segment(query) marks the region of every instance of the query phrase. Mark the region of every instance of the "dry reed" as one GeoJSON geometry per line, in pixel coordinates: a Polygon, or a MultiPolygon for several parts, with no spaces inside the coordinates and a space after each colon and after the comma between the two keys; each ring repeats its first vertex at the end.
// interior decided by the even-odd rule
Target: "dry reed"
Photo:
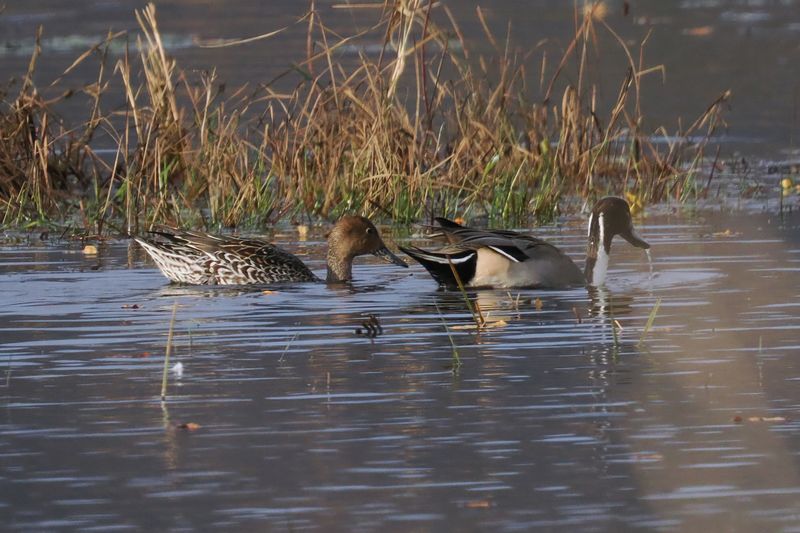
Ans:
{"type": "Polygon", "coordinates": [[[102,234],[106,226],[121,225],[128,233],[157,222],[198,226],[260,224],[277,221],[289,214],[326,218],[353,211],[406,223],[435,215],[480,214],[504,223],[523,224],[551,219],[565,194],[588,198],[602,194],[632,192],[643,201],[684,200],[698,193],[694,182],[706,142],[688,142],[689,137],[710,136],[721,123],[720,113],[730,94],[722,94],[692,126],[664,148],[650,141],[657,132],[641,131],[640,79],[664,69],[649,67],[591,8],[584,10],[573,39],[553,70],[541,56],[541,95],[527,85],[527,65],[491,33],[480,9],[477,13],[496,56],[478,58],[471,55],[459,27],[446,7],[439,8],[450,26],[439,27],[430,16],[435,4],[414,0],[384,2],[377,24],[358,35],[341,37],[326,26],[313,6],[299,22],[308,25],[306,58],[294,68],[304,79],[290,92],[280,92],[270,84],[224,93],[214,71],[197,80],[180,70],[164,48],[153,4],[135,13],[141,29],[134,48],[108,69],[106,52],[114,34],[77,59],[67,72],[91,55],[101,57],[97,82],[83,90],[94,99],[90,118],[75,129],[53,119],[53,107],[70,92],[46,102],[32,82],[39,48],[32,55],[29,71],[17,95],[3,93],[0,114],[0,209],[4,225],[33,225],[79,213],[86,230],[102,234]],[[599,30],[613,36],[629,67],[611,110],[598,110],[596,87],[588,81],[587,63],[599,30]],[[367,33],[385,36],[378,58],[364,54],[348,69],[340,61],[339,51],[367,33]],[[115,141],[118,150],[112,158],[97,157],[92,146],[98,128],[115,141]],[[125,93],[126,109],[103,112],[102,98],[111,90],[125,93]],[[575,70],[577,83],[566,83],[564,71],[575,70]]]}

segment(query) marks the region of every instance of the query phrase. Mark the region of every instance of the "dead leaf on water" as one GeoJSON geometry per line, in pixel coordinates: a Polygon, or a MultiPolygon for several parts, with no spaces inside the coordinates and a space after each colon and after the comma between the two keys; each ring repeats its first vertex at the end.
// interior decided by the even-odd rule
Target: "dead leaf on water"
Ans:
{"type": "Polygon", "coordinates": [[[683,33],[686,35],[698,37],[702,37],[710,35],[714,32],[714,27],[706,25],[708,26],[702,26],[684,29],[683,33]]]}
{"type": "MultiPolygon", "coordinates": [[[[481,330],[486,329],[500,328],[508,325],[507,321],[500,319],[502,320],[498,320],[484,323],[480,328],[481,330]]],[[[451,326],[451,330],[473,330],[478,329],[478,325],[474,324],[467,324],[451,326]]]]}
{"type": "Polygon", "coordinates": [[[263,289],[262,294],[267,295],[272,295],[277,293],[277,291],[271,290],[264,290],[263,289]]]}
{"type": "Polygon", "coordinates": [[[729,238],[741,236],[739,232],[735,232],[730,229],[726,229],[726,230],[720,232],[716,232],[712,233],[713,238],[714,237],[721,238],[729,238]]]}
{"type": "Polygon", "coordinates": [[[543,303],[541,299],[537,297],[534,301],[534,306],[536,309],[537,310],[541,310],[543,307],[543,303]]]}
{"type": "Polygon", "coordinates": [[[98,250],[96,246],[92,245],[86,245],[83,249],[83,253],[86,255],[96,255],[98,254],[98,250]]]}
{"type": "Polygon", "coordinates": [[[298,232],[298,237],[300,241],[304,241],[307,240],[308,235],[309,231],[309,226],[301,224],[296,227],[296,228],[298,232]]]}
{"type": "Polygon", "coordinates": [[[471,509],[487,509],[493,507],[493,503],[489,500],[472,500],[465,502],[464,507],[471,509]]]}
{"type": "Polygon", "coordinates": [[[135,354],[125,353],[114,354],[107,356],[110,358],[147,358],[153,355],[149,352],[143,352],[135,354]]]}
{"type": "Polygon", "coordinates": [[[187,423],[184,423],[176,425],[178,429],[180,429],[188,431],[195,431],[201,427],[199,424],[191,422],[187,423]]]}
{"type": "Polygon", "coordinates": [[[638,462],[647,462],[662,461],[664,458],[662,454],[657,452],[651,453],[634,453],[632,456],[632,460],[638,462]]]}

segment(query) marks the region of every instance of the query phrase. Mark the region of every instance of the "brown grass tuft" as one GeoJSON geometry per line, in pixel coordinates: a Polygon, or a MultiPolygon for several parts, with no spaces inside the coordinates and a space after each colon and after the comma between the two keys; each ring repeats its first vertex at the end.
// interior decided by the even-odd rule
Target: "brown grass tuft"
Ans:
{"type": "MultiPolygon", "coordinates": [[[[653,132],[641,131],[640,81],[644,76],[663,73],[663,67],[647,67],[642,59],[644,44],[634,53],[605,21],[605,3],[587,3],[575,35],[561,57],[554,63],[543,48],[534,66],[540,68],[540,89],[530,87],[529,65],[489,31],[481,10],[476,11],[495,54],[489,58],[472,55],[447,6],[441,8],[450,25],[442,28],[431,19],[434,4],[415,0],[385,1],[375,26],[358,35],[341,37],[327,27],[313,7],[299,22],[308,27],[306,58],[295,67],[304,80],[287,94],[269,84],[227,93],[213,71],[198,79],[180,70],[164,49],[153,4],[135,14],[141,28],[134,53],[127,53],[110,70],[105,67],[107,45],[121,35],[111,35],[92,50],[102,57],[96,84],[84,90],[94,98],[90,117],[81,127],[72,129],[51,119],[54,101],[44,101],[31,80],[39,50],[33,53],[29,72],[16,97],[5,92],[0,117],[0,204],[4,224],[23,224],[80,212],[85,225],[101,234],[105,224],[123,223],[129,232],[157,222],[197,225],[273,222],[291,213],[332,218],[344,212],[360,212],[408,222],[436,215],[479,214],[510,225],[551,219],[565,194],[585,197],[630,191],[647,203],[697,194],[693,179],[703,157],[706,142],[688,142],[689,136],[707,139],[721,123],[720,113],[730,94],[725,93],[686,131],[669,137],[676,140],[663,147],[652,142],[653,132]],[[629,65],[612,108],[598,109],[596,88],[589,80],[586,58],[595,53],[597,31],[612,35],[629,65]],[[344,68],[339,53],[366,35],[384,35],[381,53],[375,58],[362,52],[352,68],[344,68]],[[113,158],[96,156],[92,141],[99,128],[119,146],[113,158]],[[127,108],[103,114],[102,97],[111,90],[124,92],[127,108]],[[568,70],[575,81],[567,84],[564,74],[568,70]]],[[[89,56],[87,51],[67,71],[89,56]]]]}

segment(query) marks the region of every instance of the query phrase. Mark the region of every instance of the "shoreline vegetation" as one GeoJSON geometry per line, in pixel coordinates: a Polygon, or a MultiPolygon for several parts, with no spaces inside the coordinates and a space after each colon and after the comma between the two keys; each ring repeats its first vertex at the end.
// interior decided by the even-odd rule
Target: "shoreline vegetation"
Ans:
{"type": "Polygon", "coordinates": [[[663,76],[663,66],[647,67],[644,59],[647,37],[633,49],[604,21],[606,6],[600,1],[575,10],[576,32],[568,46],[555,55],[539,45],[521,58],[504,40],[491,33],[480,9],[476,13],[494,55],[473,55],[448,7],[416,0],[394,0],[372,6],[376,23],[357,35],[340,36],[326,26],[311,1],[308,12],[295,23],[307,31],[306,57],[288,71],[302,79],[291,91],[280,91],[270,84],[226,90],[213,71],[199,75],[182,71],[164,49],[153,4],[135,13],[141,31],[133,43],[125,32],[113,34],[79,56],[46,90],[62,94],[48,100],[33,81],[40,50],[41,27],[27,73],[15,91],[0,89],[0,213],[3,227],[32,229],[67,223],[90,235],[137,233],[157,224],[213,229],[261,226],[284,220],[334,219],[347,212],[403,224],[431,220],[433,216],[483,217],[493,224],[524,226],[552,221],[566,198],[594,199],[607,194],[627,195],[638,203],[690,200],[706,194],[714,172],[701,169],[710,136],[724,123],[721,114],[731,94],[724,92],[684,132],[644,131],[640,100],[641,80],[647,76],[663,76]],[[600,109],[589,65],[599,52],[598,34],[614,43],[614,50],[629,65],[609,109],[600,109]],[[77,125],[64,123],[53,109],[76,91],[60,87],[61,78],[91,57],[99,61],[96,83],[79,89],[91,100],[86,121],[77,125]],[[340,50],[361,43],[366,34],[383,36],[379,54],[360,53],[353,66],[342,65],[340,50]],[[125,105],[108,109],[108,94],[124,94],[125,105]],[[112,61],[108,50],[124,41],[125,53],[112,61]],[[116,147],[109,153],[97,150],[100,138],[116,147]],[[654,137],[672,139],[666,143],[652,143],[654,137]]]}

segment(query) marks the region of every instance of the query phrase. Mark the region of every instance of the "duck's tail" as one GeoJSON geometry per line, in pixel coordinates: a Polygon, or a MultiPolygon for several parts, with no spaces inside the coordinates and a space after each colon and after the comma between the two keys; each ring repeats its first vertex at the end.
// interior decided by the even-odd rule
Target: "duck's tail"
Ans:
{"type": "Polygon", "coordinates": [[[440,285],[451,289],[458,288],[459,284],[456,279],[456,272],[462,285],[467,286],[474,276],[477,256],[477,252],[473,250],[466,250],[449,253],[428,251],[414,246],[403,247],[399,246],[402,251],[421,264],[440,285]]]}
{"type": "Polygon", "coordinates": [[[209,282],[200,261],[202,257],[198,252],[180,244],[174,240],[174,234],[160,231],[151,232],[169,240],[162,241],[142,236],[133,236],[134,240],[146,251],[156,264],[161,272],[171,281],[177,283],[187,283],[196,284],[209,282]]]}

